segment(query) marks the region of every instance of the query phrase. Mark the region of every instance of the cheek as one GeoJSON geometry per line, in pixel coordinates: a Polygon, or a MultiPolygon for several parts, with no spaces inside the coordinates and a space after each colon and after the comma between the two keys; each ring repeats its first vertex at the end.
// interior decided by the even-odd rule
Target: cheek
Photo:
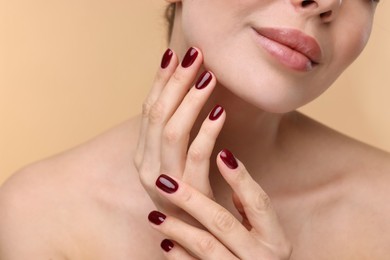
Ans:
{"type": "Polygon", "coordinates": [[[235,24],[232,17],[235,17],[234,8],[230,6],[221,4],[222,1],[211,1],[211,4],[206,1],[194,1],[196,2],[191,2],[186,5],[183,4],[182,17],[182,30],[184,37],[188,44],[194,45],[200,48],[212,42],[217,43],[225,39],[227,35],[227,31],[233,31],[235,24]]]}
{"type": "Polygon", "coordinates": [[[356,24],[357,19],[355,19],[355,24],[347,27],[339,26],[334,32],[332,39],[333,43],[329,43],[332,47],[332,54],[326,65],[318,75],[311,80],[310,85],[315,86],[321,82],[320,86],[310,89],[309,93],[307,96],[307,102],[316,98],[329,88],[334,82],[345,70],[348,67],[356,60],[364,49],[368,41],[371,31],[371,24],[356,24]]]}
{"type": "Polygon", "coordinates": [[[183,0],[182,9],[181,22],[184,38],[188,44],[193,44],[200,48],[204,46],[217,45],[222,45],[234,39],[248,23],[248,20],[253,10],[259,7],[261,1],[255,0],[183,0]]]}
{"type": "Polygon", "coordinates": [[[361,53],[364,49],[369,39],[371,33],[372,23],[372,18],[368,17],[364,19],[354,18],[356,19],[347,20],[346,23],[349,26],[342,28],[342,27],[337,31],[337,35],[335,37],[337,44],[335,45],[335,49],[334,53],[335,57],[339,57],[338,59],[342,65],[342,69],[344,69],[350,65],[361,53]]]}
{"type": "MultiPolygon", "coordinates": [[[[344,50],[344,57],[345,65],[346,67],[350,65],[361,53],[364,49],[368,41],[370,33],[370,31],[363,31],[365,32],[357,31],[359,32],[349,34],[349,36],[348,37],[344,37],[344,42],[346,42],[344,50]]],[[[340,55],[343,56],[342,52],[340,55]]]]}
{"type": "MultiPolygon", "coordinates": [[[[318,81],[323,82],[322,87],[317,90],[313,89],[312,96],[317,96],[326,90],[339,76],[361,53],[364,49],[370,36],[372,24],[372,20],[370,16],[358,18],[351,15],[346,19],[340,20],[338,24],[334,28],[329,38],[328,46],[331,54],[326,61],[321,73],[317,78],[318,81]]],[[[362,15],[364,16],[364,11],[362,15]]]]}
{"type": "Polygon", "coordinates": [[[246,1],[230,0],[187,0],[187,2],[183,1],[182,28],[186,45],[199,47],[203,51],[205,59],[205,67],[215,73],[220,84],[224,86],[238,96],[258,107],[271,112],[282,113],[295,109],[314,99],[329,87],[333,81],[339,76],[341,72],[353,62],[365,47],[371,31],[370,17],[360,18],[359,14],[350,16],[346,19],[342,19],[332,30],[333,32],[326,35],[329,41],[329,58],[326,65],[316,73],[306,77],[297,77],[288,73],[282,73],[272,64],[259,53],[258,47],[254,45],[245,28],[245,19],[250,13],[249,6],[262,2],[257,0],[246,1]]]}

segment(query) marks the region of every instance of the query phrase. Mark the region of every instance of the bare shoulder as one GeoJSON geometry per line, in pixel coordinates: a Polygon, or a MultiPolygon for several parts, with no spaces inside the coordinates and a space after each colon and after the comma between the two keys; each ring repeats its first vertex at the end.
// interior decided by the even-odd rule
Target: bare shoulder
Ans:
{"type": "MultiPolygon", "coordinates": [[[[0,189],[0,259],[7,259],[39,259],[131,259],[132,246],[138,244],[131,240],[132,235],[139,236],[139,227],[148,228],[146,218],[148,212],[153,206],[139,181],[132,161],[138,135],[139,122],[138,118],[134,118],[73,149],[31,165],[13,175],[0,189]],[[111,254],[118,251],[116,255],[111,254]]],[[[147,243],[154,239],[144,236],[147,243]]]]}
{"type": "Polygon", "coordinates": [[[352,155],[350,158],[352,164],[351,171],[341,186],[344,190],[338,213],[339,221],[338,225],[344,233],[341,237],[346,241],[349,240],[354,242],[356,257],[363,259],[387,259],[390,254],[390,205],[387,200],[390,196],[390,157],[388,153],[366,145],[360,144],[362,150],[352,155]]]}
{"type": "MultiPolygon", "coordinates": [[[[331,218],[332,228],[338,235],[337,241],[341,244],[345,244],[349,245],[348,256],[354,259],[388,259],[390,252],[390,205],[387,200],[390,196],[390,156],[385,152],[363,145],[362,150],[350,157],[352,166],[350,171],[341,181],[339,196],[334,202],[335,207],[331,210],[329,215],[324,212],[322,219],[331,218]]],[[[346,256],[345,259],[351,259],[346,256]]],[[[327,228],[323,226],[324,230],[327,228]]]]}
{"type": "Polygon", "coordinates": [[[361,151],[359,151],[351,157],[355,166],[351,174],[353,177],[352,185],[347,190],[349,195],[347,201],[356,214],[354,219],[350,222],[355,224],[359,231],[357,235],[361,235],[361,246],[366,245],[370,246],[372,250],[370,256],[367,256],[367,259],[387,259],[390,254],[390,205],[387,200],[390,196],[390,157],[389,153],[361,143],[361,151]]]}
{"type": "MultiPolygon", "coordinates": [[[[345,256],[337,255],[336,259],[349,259],[353,255],[352,259],[387,259],[390,254],[390,204],[387,200],[390,196],[390,153],[351,138],[309,119],[299,116],[299,120],[307,120],[308,122],[302,130],[304,142],[307,142],[307,146],[315,147],[314,151],[307,148],[315,165],[323,165],[326,171],[318,171],[325,176],[330,168],[329,188],[323,203],[317,204],[314,212],[319,224],[316,228],[312,227],[310,232],[321,234],[341,246],[333,248],[329,252],[346,252],[345,256]]],[[[323,243],[317,245],[324,247],[323,243]]]]}
{"type": "Polygon", "coordinates": [[[333,172],[351,186],[348,187],[360,189],[355,193],[357,198],[360,193],[362,201],[367,201],[374,206],[378,205],[390,207],[390,204],[376,203],[371,203],[375,201],[380,202],[386,200],[386,195],[390,195],[390,153],[367,144],[338,132],[330,128],[308,118],[303,116],[304,120],[310,121],[305,127],[302,132],[305,137],[305,142],[315,147],[315,150],[305,149],[318,159],[317,164],[320,162],[333,172]]]}

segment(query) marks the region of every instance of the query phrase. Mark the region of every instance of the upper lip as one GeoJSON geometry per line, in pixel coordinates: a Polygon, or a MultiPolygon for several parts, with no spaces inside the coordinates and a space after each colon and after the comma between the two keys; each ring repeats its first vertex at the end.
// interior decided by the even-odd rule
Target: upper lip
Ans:
{"type": "Polygon", "coordinates": [[[267,28],[263,27],[261,28],[254,28],[257,33],[269,39],[279,43],[288,47],[304,55],[311,60],[311,62],[315,64],[319,64],[321,60],[322,56],[322,52],[320,47],[317,41],[312,37],[311,37],[297,29],[277,28],[267,28]]]}

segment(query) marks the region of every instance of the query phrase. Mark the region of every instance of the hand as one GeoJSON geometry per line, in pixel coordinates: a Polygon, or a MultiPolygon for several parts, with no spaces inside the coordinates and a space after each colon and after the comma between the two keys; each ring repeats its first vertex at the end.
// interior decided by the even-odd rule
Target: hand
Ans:
{"type": "Polygon", "coordinates": [[[215,76],[210,72],[205,72],[201,74],[194,87],[190,88],[201,66],[203,59],[202,54],[198,49],[190,48],[180,65],[174,51],[168,50],[165,54],[149,95],[144,103],[141,131],[134,161],[143,185],[158,208],[172,215],[185,219],[193,219],[180,209],[168,202],[156,193],[155,181],[160,174],[165,173],[182,180],[210,198],[213,197],[208,177],[209,171],[209,160],[217,137],[225,120],[225,114],[222,107],[218,106],[211,112],[210,117],[205,120],[191,146],[188,148],[189,137],[195,121],[200,111],[216,85],[215,76]]]}
{"type": "Polygon", "coordinates": [[[175,205],[183,209],[200,222],[207,230],[201,230],[177,218],[155,211],[148,215],[153,227],[172,240],[164,240],[161,245],[165,251],[166,259],[245,259],[252,260],[257,259],[272,260],[289,259],[293,249],[287,238],[267,195],[262,189],[251,177],[242,164],[227,150],[223,150],[218,156],[217,163],[219,169],[224,178],[234,191],[233,199],[236,207],[244,219],[242,224],[227,210],[186,183],[173,177],[161,175],[156,183],[162,196],[166,198],[175,205]],[[170,188],[163,184],[171,183],[170,188]]]}

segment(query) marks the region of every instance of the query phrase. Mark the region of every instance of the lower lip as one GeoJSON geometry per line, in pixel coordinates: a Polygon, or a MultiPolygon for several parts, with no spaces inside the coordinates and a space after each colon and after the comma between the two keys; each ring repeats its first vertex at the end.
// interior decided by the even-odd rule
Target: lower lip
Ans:
{"type": "Polygon", "coordinates": [[[254,30],[255,36],[256,41],[270,54],[275,58],[282,64],[289,68],[294,70],[307,72],[312,70],[314,65],[310,59],[301,53],[294,50],[278,42],[272,40],[261,35],[254,30]]]}

